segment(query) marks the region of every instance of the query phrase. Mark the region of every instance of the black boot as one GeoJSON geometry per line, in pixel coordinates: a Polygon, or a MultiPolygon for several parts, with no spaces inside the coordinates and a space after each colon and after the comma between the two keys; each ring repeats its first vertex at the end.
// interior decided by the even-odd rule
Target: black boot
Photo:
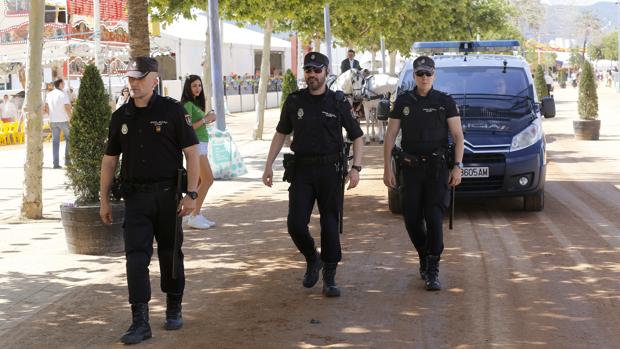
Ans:
{"type": "Polygon", "coordinates": [[[121,342],[125,344],[136,344],[152,337],[151,329],[149,323],[149,312],[147,303],[131,304],[132,316],[132,323],[128,330],[121,336],[121,342]]]}
{"type": "Polygon", "coordinates": [[[303,282],[303,286],[307,288],[311,288],[318,282],[320,269],[322,268],[322,263],[319,255],[316,251],[312,257],[306,257],[307,267],[306,272],[304,276],[303,282]]]}
{"type": "Polygon", "coordinates": [[[418,252],[419,258],[419,269],[420,277],[422,280],[426,280],[427,274],[427,269],[428,265],[427,261],[426,254],[425,254],[418,252]]]}
{"type": "Polygon", "coordinates": [[[337,286],[335,282],[335,278],[337,263],[325,263],[323,270],[323,289],[322,291],[324,296],[329,297],[340,297],[340,290],[337,286]]]}
{"type": "Polygon", "coordinates": [[[167,306],[166,311],[166,320],[164,326],[165,330],[176,330],[180,329],[183,325],[182,312],[181,313],[182,307],[182,294],[174,294],[168,293],[166,301],[167,306]]]}
{"type": "Polygon", "coordinates": [[[427,291],[437,291],[441,289],[441,284],[439,280],[438,274],[439,270],[438,271],[440,257],[432,255],[427,255],[427,260],[428,266],[427,265],[426,287],[427,291]]]}

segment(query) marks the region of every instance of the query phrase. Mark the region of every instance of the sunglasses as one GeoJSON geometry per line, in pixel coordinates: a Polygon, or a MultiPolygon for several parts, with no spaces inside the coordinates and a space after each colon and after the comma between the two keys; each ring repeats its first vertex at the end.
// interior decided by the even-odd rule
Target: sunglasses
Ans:
{"type": "Polygon", "coordinates": [[[323,70],[323,68],[315,68],[307,67],[309,68],[304,68],[304,72],[306,73],[310,73],[313,72],[317,74],[321,73],[323,70]]]}
{"type": "Polygon", "coordinates": [[[424,76],[429,77],[433,76],[433,73],[426,71],[419,71],[414,74],[419,77],[423,77],[424,76]]]}

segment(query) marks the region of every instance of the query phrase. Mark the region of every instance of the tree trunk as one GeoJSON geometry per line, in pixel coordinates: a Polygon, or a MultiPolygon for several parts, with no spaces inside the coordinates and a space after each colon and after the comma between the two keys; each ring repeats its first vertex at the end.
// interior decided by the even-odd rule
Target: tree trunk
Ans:
{"type": "Polygon", "coordinates": [[[313,39],[313,51],[316,52],[320,52],[321,40],[320,38],[316,37],[314,38],[313,39]]]}
{"type": "Polygon", "coordinates": [[[129,50],[130,57],[133,58],[140,56],[150,56],[150,44],[148,23],[147,0],[128,0],[127,3],[128,18],[129,50]]]}
{"type": "Polygon", "coordinates": [[[210,52],[210,29],[207,24],[205,45],[203,71],[203,89],[205,97],[205,112],[207,112],[213,108],[212,103],[213,88],[212,87],[211,61],[210,52]]]}
{"type": "Polygon", "coordinates": [[[371,53],[371,73],[373,73],[373,74],[377,71],[376,62],[376,50],[372,50],[371,53]]]}
{"type": "Polygon", "coordinates": [[[26,73],[25,68],[23,64],[20,64],[20,66],[18,70],[18,78],[22,89],[25,89],[26,85],[26,73]]]}
{"type": "Polygon", "coordinates": [[[273,23],[273,19],[268,19],[265,21],[264,34],[263,51],[262,56],[258,94],[256,105],[256,120],[253,132],[253,140],[261,140],[264,126],[264,114],[267,96],[267,90],[270,74],[270,46],[273,23]]]}
{"type": "Polygon", "coordinates": [[[396,64],[397,54],[398,51],[394,50],[389,52],[390,61],[389,72],[390,75],[395,75],[395,68],[396,64]]]}
{"type": "Polygon", "coordinates": [[[26,134],[27,146],[26,162],[24,166],[24,191],[22,200],[21,213],[22,217],[30,219],[42,219],[42,171],[43,159],[42,132],[42,102],[41,97],[42,75],[42,60],[43,32],[45,0],[32,0],[29,16],[28,57],[28,67],[25,86],[26,94],[26,101],[24,109],[27,122],[26,134]]]}

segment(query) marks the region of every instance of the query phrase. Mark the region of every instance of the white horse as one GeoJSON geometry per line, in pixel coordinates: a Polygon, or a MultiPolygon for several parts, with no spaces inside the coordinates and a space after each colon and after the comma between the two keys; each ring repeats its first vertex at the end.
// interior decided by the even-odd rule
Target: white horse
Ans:
{"type": "Polygon", "coordinates": [[[376,114],[379,101],[383,98],[390,98],[394,100],[398,83],[398,78],[385,74],[377,74],[366,77],[363,88],[363,105],[366,124],[365,143],[369,144],[371,140],[378,140],[380,144],[383,144],[387,121],[379,121],[376,114]],[[375,126],[378,130],[375,135],[375,126]]]}
{"type": "Polygon", "coordinates": [[[351,104],[356,101],[361,101],[362,97],[362,91],[364,80],[361,70],[357,69],[351,69],[339,75],[334,79],[328,79],[328,86],[331,90],[336,91],[342,91],[348,99],[351,104]]]}

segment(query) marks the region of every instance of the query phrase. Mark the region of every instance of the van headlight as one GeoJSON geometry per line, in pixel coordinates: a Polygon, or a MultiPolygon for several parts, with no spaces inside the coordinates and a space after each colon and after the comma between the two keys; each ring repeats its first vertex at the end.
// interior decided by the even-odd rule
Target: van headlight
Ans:
{"type": "Polygon", "coordinates": [[[542,137],[542,129],[540,119],[537,118],[534,122],[518,134],[513,137],[511,145],[511,151],[517,151],[523,149],[532,145],[538,142],[542,137]]]}

